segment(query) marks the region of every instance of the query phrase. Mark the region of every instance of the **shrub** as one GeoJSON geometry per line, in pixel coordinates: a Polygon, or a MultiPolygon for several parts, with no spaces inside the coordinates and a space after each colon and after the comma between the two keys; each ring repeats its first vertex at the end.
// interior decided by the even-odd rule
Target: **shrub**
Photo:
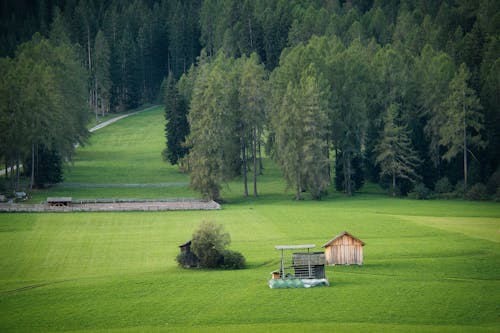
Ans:
{"type": "Polygon", "coordinates": [[[199,260],[194,253],[190,252],[182,252],[177,255],[176,260],[179,266],[182,267],[188,268],[193,267],[197,267],[199,262],[199,260]]]}
{"type": "MultiPolygon", "coordinates": [[[[201,224],[199,228],[193,235],[191,245],[191,249],[194,256],[199,259],[199,267],[210,268],[239,269],[245,267],[245,258],[241,253],[224,249],[226,246],[230,244],[230,236],[224,229],[222,225],[218,225],[213,222],[206,222],[206,221],[201,224]]],[[[182,258],[180,254],[179,256],[181,260],[189,258],[182,258]]]]}
{"type": "Polygon", "coordinates": [[[466,198],[470,200],[486,200],[488,199],[488,195],[487,190],[485,185],[481,183],[476,183],[468,190],[466,194],[466,198]]]}
{"type": "Polygon", "coordinates": [[[213,268],[219,267],[222,263],[225,246],[230,245],[230,236],[224,229],[222,225],[218,225],[213,222],[204,221],[193,235],[192,243],[191,247],[193,252],[199,259],[200,267],[213,268]]]}
{"type": "Polygon", "coordinates": [[[413,190],[413,191],[408,194],[408,197],[421,200],[424,199],[429,199],[432,194],[432,191],[426,187],[423,183],[419,183],[417,184],[416,184],[413,190]]]}
{"type": "Polygon", "coordinates": [[[455,186],[455,189],[453,193],[455,198],[463,198],[465,195],[464,186],[464,182],[462,181],[458,181],[455,186]]]}
{"type": "Polygon", "coordinates": [[[244,257],[240,252],[228,250],[225,250],[223,254],[223,261],[222,268],[227,269],[241,269],[245,267],[246,262],[244,257]]]}
{"type": "Polygon", "coordinates": [[[494,195],[499,192],[500,186],[500,167],[497,171],[492,174],[488,181],[486,185],[488,193],[488,194],[493,195],[494,195]]]}
{"type": "Polygon", "coordinates": [[[435,187],[435,192],[439,194],[449,193],[453,191],[453,187],[448,178],[447,177],[443,177],[436,182],[435,187]]]}

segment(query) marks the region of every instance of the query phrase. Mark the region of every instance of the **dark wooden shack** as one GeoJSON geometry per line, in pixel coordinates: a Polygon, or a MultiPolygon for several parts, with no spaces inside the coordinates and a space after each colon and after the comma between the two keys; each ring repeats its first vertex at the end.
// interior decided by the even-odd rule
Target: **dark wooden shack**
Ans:
{"type": "Polygon", "coordinates": [[[346,231],[344,231],[323,245],[326,260],[326,264],[331,265],[345,264],[348,265],[352,264],[363,265],[363,246],[366,244],[346,231]]]}
{"type": "Polygon", "coordinates": [[[199,265],[199,261],[196,255],[191,251],[191,247],[192,241],[190,240],[185,243],[179,246],[180,250],[180,255],[183,256],[183,260],[184,266],[188,268],[191,267],[196,267],[199,265]]]}

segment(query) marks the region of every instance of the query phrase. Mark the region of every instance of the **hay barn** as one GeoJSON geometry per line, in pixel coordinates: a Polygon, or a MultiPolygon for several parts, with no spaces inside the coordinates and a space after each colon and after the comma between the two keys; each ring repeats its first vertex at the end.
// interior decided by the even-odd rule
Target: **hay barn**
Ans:
{"type": "Polygon", "coordinates": [[[363,265],[363,246],[366,244],[346,231],[344,231],[323,245],[325,249],[325,257],[327,265],[338,265],[343,264],[348,265],[352,264],[363,265]]]}

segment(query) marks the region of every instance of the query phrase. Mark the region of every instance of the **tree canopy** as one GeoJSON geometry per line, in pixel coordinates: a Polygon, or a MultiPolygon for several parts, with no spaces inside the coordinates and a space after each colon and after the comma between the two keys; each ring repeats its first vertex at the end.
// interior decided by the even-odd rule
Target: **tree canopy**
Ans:
{"type": "Polygon", "coordinates": [[[265,138],[271,156],[278,162],[286,179],[298,199],[304,190],[318,200],[330,187],[331,179],[336,179],[336,188],[351,196],[367,180],[395,187],[404,195],[413,187],[409,173],[431,190],[440,178],[447,177],[453,185],[462,180],[465,185],[487,181],[500,166],[500,118],[499,107],[500,48],[499,1],[359,1],[271,0],[267,1],[215,0],[139,0],[131,2],[92,0],[72,1],[43,1],[39,3],[6,1],[0,14],[0,63],[2,97],[0,158],[7,166],[35,157],[39,145],[43,151],[56,151],[63,158],[71,153],[73,143],[85,140],[86,134],[82,129],[88,111],[100,115],[164,99],[166,90],[160,88],[168,75],[175,80],[177,93],[170,89],[165,102],[168,110],[186,109],[188,122],[178,124],[168,117],[167,136],[176,137],[165,150],[173,153],[172,162],[191,149],[185,159],[193,187],[211,198],[220,198],[221,183],[242,175],[245,186],[244,195],[248,195],[248,172],[252,170],[255,196],[261,167],[261,145],[265,138]],[[395,131],[402,135],[407,156],[417,156],[420,163],[412,163],[411,172],[393,173],[396,181],[387,182],[387,165],[381,155],[395,131]],[[62,114],[71,125],[47,127],[60,121],[62,114]]]}

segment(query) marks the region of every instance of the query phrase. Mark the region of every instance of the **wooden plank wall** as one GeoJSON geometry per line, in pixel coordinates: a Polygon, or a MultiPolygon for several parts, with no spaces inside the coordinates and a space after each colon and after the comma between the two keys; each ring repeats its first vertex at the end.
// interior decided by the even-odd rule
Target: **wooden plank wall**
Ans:
{"type": "Polygon", "coordinates": [[[358,241],[346,235],[338,239],[325,249],[326,262],[330,265],[343,264],[354,264],[363,265],[363,249],[362,244],[358,241]]]}

